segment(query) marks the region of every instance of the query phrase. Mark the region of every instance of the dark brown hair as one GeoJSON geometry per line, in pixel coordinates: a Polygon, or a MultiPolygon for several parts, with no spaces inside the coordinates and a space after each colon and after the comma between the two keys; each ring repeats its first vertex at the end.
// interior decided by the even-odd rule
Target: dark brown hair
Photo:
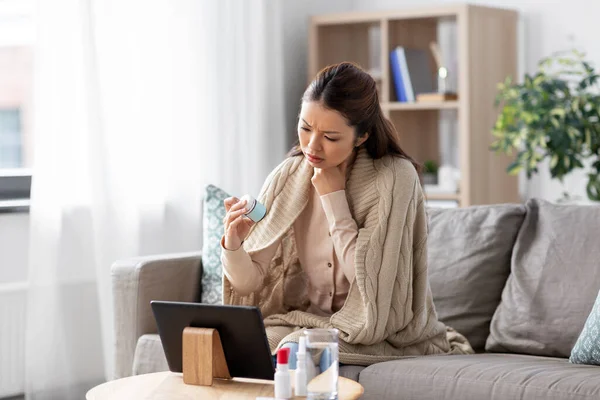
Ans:
{"type": "MultiPolygon", "coordinates": [[[[400,157],[411,161],[417,171],[421,169],[420,165],[404,152],[400,146],[398,135],[393,125],[383,114],[379,102],[376,84],[373,78],[358,65],[350,62],[343,62],[325,68],[321,70],[307,88],[302,98],[302,102],[321,102],[324,107],[338,112],[348,120],[351,126],[355,127],[355,140],[369,132],[369,138],[362,144],[374,160],[389,155],[400,157]]],[[[296,156],[303,153],[298,142],[287,156],[296,156]]]]}

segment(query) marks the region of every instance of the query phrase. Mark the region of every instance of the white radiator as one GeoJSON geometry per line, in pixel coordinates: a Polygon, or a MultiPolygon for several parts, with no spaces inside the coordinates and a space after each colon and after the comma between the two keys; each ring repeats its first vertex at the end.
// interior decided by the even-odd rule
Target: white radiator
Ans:
{"type": "Polygon", "coordinates": [[[24,283],[11,283],[9,284],[0,284],[0,398],[21,394],[24,392],[25,323],[26,295],[27,285],[24,283]]]}

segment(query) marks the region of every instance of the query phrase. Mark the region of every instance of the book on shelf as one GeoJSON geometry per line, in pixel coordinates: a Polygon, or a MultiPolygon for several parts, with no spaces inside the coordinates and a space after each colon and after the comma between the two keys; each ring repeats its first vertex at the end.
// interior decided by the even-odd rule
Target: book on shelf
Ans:
{"type": "Polygon", "coordinates": [[[435,91],[433,72],[428,51],[423,49],[409,48],[398,46],[390,53],[390,61],[397,101],[402,102],[415,102],[418,95],[424,93],[430,93],[435,91]]]}
{"type": "Polygon", "coordinates": [[[390,57],[391,69],[393,77],[395,91],[396,93],[396,98],[398,102],[407,102],[405,87],[404,89],[404,82],[400,68],[400,57],[399,53],[401,52],[400,48],[396,48],[391,52],[390,57]]]}

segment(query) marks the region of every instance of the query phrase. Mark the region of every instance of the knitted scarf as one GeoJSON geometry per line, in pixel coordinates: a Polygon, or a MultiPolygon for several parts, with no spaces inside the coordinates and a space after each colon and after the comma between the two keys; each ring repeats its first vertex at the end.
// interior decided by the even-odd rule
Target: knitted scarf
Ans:
{"type": "Polygon", "coordinates": [[[466,338],[438,321],[428,280],[427,265],[427,221],[423,195],[417,174],[410,161],[397,157],[387,156],[377,160],[372,159],[364,149],[360,149],[352,168],[345,188],[351,212],[359,228],[355,253],[355,279],[351,284],[347,298],[342,308],[330,317],[317,316],[306,312],[309,306],[307,278],[298,260],[293,224],[308,202],[313,169],[302,156],[288,158],[272,171],[262,188],[259,199],[268,209],[266,217],[254,226],[244,244],[245,249],[250,255],[267,247],[277,240],[282,239],[265,278],[263,289],[248,296],[239,296],[224,275],[223,296],[224,304],[258,306],[263,316],[272,353],[286,342],[297,342],[303,328],[338,328],[340,363],[364,365],[410,356],[437,354],[469,354],[473,351],[466,338]]]}

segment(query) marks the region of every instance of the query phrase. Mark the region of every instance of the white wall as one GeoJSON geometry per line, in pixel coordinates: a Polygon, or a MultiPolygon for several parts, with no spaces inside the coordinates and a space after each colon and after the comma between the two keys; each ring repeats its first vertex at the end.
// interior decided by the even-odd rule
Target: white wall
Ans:
{"type": "MultiPolygon", "coordinates": [[[[574,47],[587,53],[589,60],[600,69],[600,47],[597,39],[600,35],[600,24],[598,18],[600,14],[600,2],[587,0],[473,0],[468,3],[481,5],[516,9],[522,18],[522,43],[520,64],[523,72],[534,73],[538,60],[556,51],[566,50],[574,47]]],[[[563,190],[560,184],[550,178],[547,166],[540,166],[540,173],[529,182],[522,182],[525,197],[539,197],[554,201],[559,197],[563,190]]],[[[355,10],[365,11],[398,9],[405,7],[414,7],[447,3],[456,3],[456,0],[354,0],[355,10]]],[[[586,198],[585,189],[586,177],[584,172],[579,172],[565,180],[565,188],[573,194],[586,198]]]]}
{"type": "Polygon", "coordinates": [[[301,97],[308,83],[307,71],[308,65],[307,53],[308,41],[308,23],[311,15],[349,11],[354,10],[354,0],[301,0],[284,0],[282,6],[283,19],[284,71],[286,135],[289,139],[288,148],[297,140],[296,126],[301,97]]]}

